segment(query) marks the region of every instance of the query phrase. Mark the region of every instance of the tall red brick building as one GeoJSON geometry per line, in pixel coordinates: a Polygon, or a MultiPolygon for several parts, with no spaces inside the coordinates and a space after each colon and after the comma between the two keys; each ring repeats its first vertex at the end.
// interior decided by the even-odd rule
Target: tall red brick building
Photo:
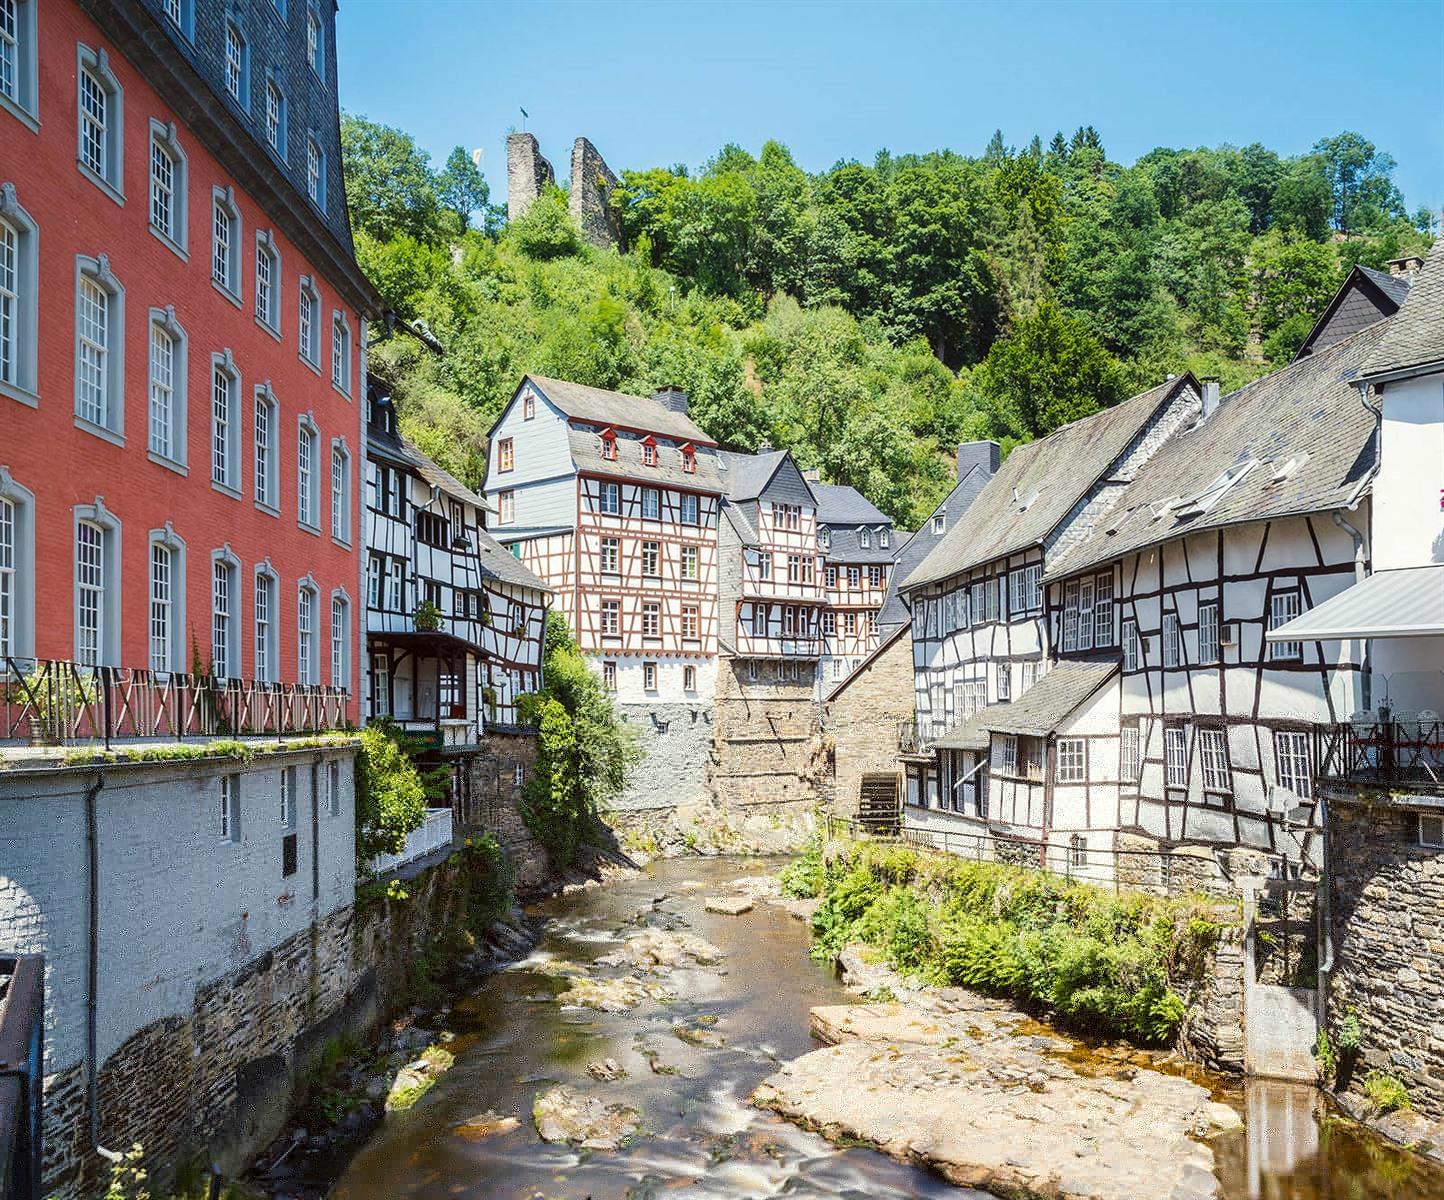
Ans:
{"type": "Polygon", "coordinates": [[[28,659],[61,660],[157,673],[202,671],[241,683],[344,689],[353,720],[362,628],[360,479],[365,460],[365,337],[380,302],[355,263],[342,183],[331,0],[0,0],[0,655],[28,670],[28,659]]]}

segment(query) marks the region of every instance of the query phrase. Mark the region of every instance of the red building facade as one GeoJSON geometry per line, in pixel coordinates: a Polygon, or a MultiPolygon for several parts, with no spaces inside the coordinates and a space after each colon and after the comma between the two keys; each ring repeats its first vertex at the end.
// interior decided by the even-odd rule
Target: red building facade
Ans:
{"type": "Polygon", "coordinates": [[[345,712],[354,720],[363,624],[360,485],[365,459],[364,322],[379,306],[353,259],[340,176],[332,4],[221,4],[206,0],[0,0],[0,27],[17,33],[0,51],[0,655],[22,666],[31,658],[167,672],[213,673],[220,678],[346,689],[345,712]]]}

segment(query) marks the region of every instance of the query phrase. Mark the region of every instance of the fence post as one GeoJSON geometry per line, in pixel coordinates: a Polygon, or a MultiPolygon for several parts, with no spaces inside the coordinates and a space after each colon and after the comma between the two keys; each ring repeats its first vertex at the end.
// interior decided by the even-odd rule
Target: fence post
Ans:
{"type": "Polygon", "coordinates": [[[103,705],[104,740],[106,749],[110,750],[112,733],[112,700],[111,693],[112,687],[111,668],[102,666],[99,670],[100,679],[103,692],[103,705]]]}

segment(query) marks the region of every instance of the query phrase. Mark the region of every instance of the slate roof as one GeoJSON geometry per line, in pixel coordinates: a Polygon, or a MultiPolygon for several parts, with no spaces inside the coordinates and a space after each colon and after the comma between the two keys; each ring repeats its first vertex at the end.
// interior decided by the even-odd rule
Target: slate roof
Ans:
{"type": "Polygon", "coordinates": [[[820,524],[835,525],[868,525],[872,526],[891,525],[891,519],[879,510],[852,486],[811,483],[810,487],[817,501],[817,519],[820,524]]]}
{"type": "Polygon", "coordinates": [[[755,499],[759,497],[787,455],[785,449],[754,454],[725,451],[718,452],[726,494],[729,500],[740,502],[755,499]]]}
{"type": "Polygon", "coordinates": [[[1411,282],[1409,278],[1392,274],[1359,264],[1356,269],[1365,275],[1373,282],[1397,305],[1402,305],[1410,292],[1411,282]]]}
{"type": "Polygon", "coordinates": [[[682,470],[678,448],[665,445],[658,446],[657,466],[644,465],[642,440],[624,435],[616,438],[617,457],[615,461],[602,457],[600,435],[589,430],[568,427],[567,434],[571,456],[578,469],[590,473],[626,479],[633,482],[646,483],[720,495],[724,487],[716,456],[708,447],[700,448],[696,455],[696,471],[690,473],[682,470]]]}
{"type": "Polygon", "coordinates": [[[941,750],[966,750],[981,751],[988,749],[990,737],[986,722],[991,709],[1007,706],[999,704],[978,710],[962,722],[934,740],[931,748],[941,750]]]}
{"type": "Polygon", "coordinates": [[[1181,387],[1198,384],[1186,373],[1115,406],[1066,425],[1046,437],[1017,447],[955,525],[902,584],[904,590],[945,579],[971,568],[1042,542],[1113,464],[1156,411],[1181,387]]]}
{"type": "Polygon", "coordinates": [[[478,562],[482,572],[506,583],[550,594],[555,590],[544,582],[493,537],[490,533],[483,529],[478,531],[478,562]]]}
{"type": "Polygon", "coordinates": [[[879,529],[891,529],[888,524],[853,526],[828,526],[828,540],[820,553],[827,563],[838,564],[890,564],[897,549],[896,539],[890,534],[887,547],[881,546],[879,529]],[[869,546],[861,545],[861,533],[864,528],[870,532],[869,546]]]}
{"type": "Polygon", "coordinates": [[[495,511],[494,507],[480,495],[469,488],[429,458],[409,439],[402,435],[398,439],[405,456],[425,481],[445,494],[464,501],[484,510],[495,511]]]}
{"type": "Polygon", "coordinates": [[[894,538],[898,541],[893,558],[893,567],[886,598],[876,620],[882,628],[911,621],[911,616],[901,598],[901,589],[908,576],[946,536],[946,532],[956,525],[989,481],[991,475],[980,467],[974,465],[913,534],[897,533],[894,538]],[[945,525],[943,534],[932,534],[932,519],[939,511],[943,512],[945,525]]]}
{"type": "Polygon", "coordinates": [[[713,445],[715,441],[686,415],[669,410],[653,399],[536,375],[527,374],[522,382],[531,381],[549,401],[570,418],[605,426],[616,426],[640,430],[705,445],[713,445]]]}
{"type": "Polygon", "coordinates": [[[1444,361],[1444,237],[1440,237],[1431,248],[1424,265],[1399,311],[1391,321],[1382,343],[1362,362],[1362,374],[1373,376],[1444,361]]]}
{"type": "Polygon", "coordinates": [[[1318,346],[1324,348],[1396,313],[1410,289],[1410,279],[1356,264],[1349,272],[1319,316],[1294,356],[1295,361],[1314,352],[1318,346]]]}
{"type": "Polygon", "coordinates": [[[1079,707],[1120,670],[1118,659],[1107,659],[1060,659],[1015,701],[989,706],[983,713],[983,727],[994,732],[1040,736],[1056,732],[1079,707]]]}
{"type": "Polygon", "coordinates": [[[1380,322],[1228,394],[1204,424],[1172,436],[1146,463],[1114,509],[1087,538],[1045,568],[1045,578],[1059,578],[1148,546],[1204,529],[1320,511],[1351,502],[1365,484],[1376,460],[1374,414],[1362,406],[1355,385],[1361,367],[1383,340],[1397,316],[1380,322]],[[1164,501],[1199,495],[1228,468],[1251,460],[1256,462],[1207,512],[1189,517],[1161,511],[1164,501]],[[1301,462],[1282,482],[1271,482],[1274,469],[1293,457],[1301,462]]]}

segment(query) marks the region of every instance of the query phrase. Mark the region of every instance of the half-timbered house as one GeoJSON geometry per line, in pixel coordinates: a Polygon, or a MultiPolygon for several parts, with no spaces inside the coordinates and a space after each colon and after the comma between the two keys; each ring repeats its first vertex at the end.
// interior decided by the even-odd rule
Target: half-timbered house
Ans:
{"type": "Polygon", "coordinates": [[[548,587],[485,530],[485,500],[426,457],[397,430],[395,409],[385,388],[373,378],[368,385],[369,413],[365,501],[367,559],[365,584],[367,651],[366,717],[388,718],[412,732],[426,734],[439,754],[463,757],[475,751],[486,729],[513,729],[518,723],[516,698],[540,685],[545,619],[551,595],[548,587]]]}
{"type": "MultiPolygon", "coordinates": [[[[1045,616],[1043,578],[1046,561],[1089,535],[1117,503],[1125,488],[1173,432],[1196,419],[1204,401],[1197,381],[1188,374],[1016,449],[1002,465],[960,519],[901,586],[912,613],[916,717],[899,732],[906,780],[905,824],[983,838],[998,830],[1026,838],[1047,824],[1050,779],[1067,721],[1078,719],[1094,730],[1098,689],[1112,686],[1113,671],[1069,671],[1050,683],[1046,678],[1052,653],[1045,616]]],[[[1090,588],[1087,647],[1105,652],[1118,644],[1113,595],[1090,588]]]]}
{"type": "Polygon", "coordinates": [[[653,806],[700,798],[711,736],[708,718],[715,685],[718,642],[718,528],[723,480],[716,444],[689,418],[686,393],[672,387],[645,398],[528,374],[492,429],[485,493],[496,513],[493,534],[550,587],[585,653],[639,731],[648,757],[621,803],[628,806],[653,806]]]}
{"type": "Polygon", "coordinates": [[[891,580],[892,562],[895,551],[892,521],[851,486],[823,484],[809,480],[818,505],[818,545],[821,552],[825,606],[821,615],[821,655],[818,672],[819,694],[860,664],[879,645],[878,620],[891,580]]]}

